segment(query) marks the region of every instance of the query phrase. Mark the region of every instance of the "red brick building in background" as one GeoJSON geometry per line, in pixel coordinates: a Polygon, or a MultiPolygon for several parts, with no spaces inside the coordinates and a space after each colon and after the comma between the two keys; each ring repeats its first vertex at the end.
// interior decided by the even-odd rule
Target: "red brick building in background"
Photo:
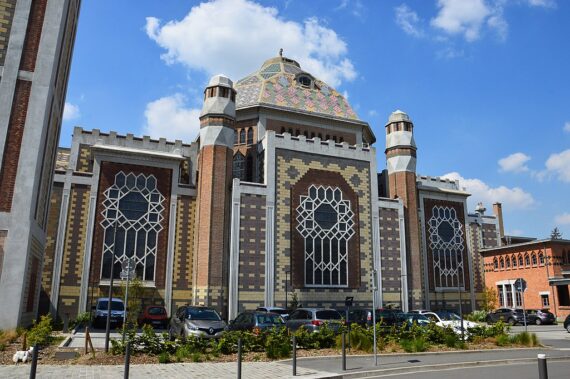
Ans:
{"type": "Polygon", "coordinates": [[[481,251],[484,261],[485,285],[496,289],[498,298],[496,303],[500,307],[522,307],[522,298],[514,289],[514,283],[517,278],[523,278],[527,283],[527,289],[524,294],[524,303],[526,309],[536,309],[547,308],[561,320],[570,313],[570,240],[554,239],[546,239],[501,246],[481,251]]]}

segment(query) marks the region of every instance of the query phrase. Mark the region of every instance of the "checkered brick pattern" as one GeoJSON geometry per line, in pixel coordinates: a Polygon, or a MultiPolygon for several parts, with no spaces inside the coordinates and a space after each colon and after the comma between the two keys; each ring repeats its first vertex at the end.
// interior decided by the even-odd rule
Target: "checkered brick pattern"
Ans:
{"type": "Polygon", "coordinates": [[[4,65],[8,44],[10,32],[16,4],[16,0],[0,0],[0,66],[4,65]]]}
{"type": "Polygon", "coordinates": [[[401,307],[401,281],[400,236],[399,217],[397,209],[379,208],[379,215],[380,248],[382,272],[381,272],[383,296],[384,303],[397,304],[401,307]]]}

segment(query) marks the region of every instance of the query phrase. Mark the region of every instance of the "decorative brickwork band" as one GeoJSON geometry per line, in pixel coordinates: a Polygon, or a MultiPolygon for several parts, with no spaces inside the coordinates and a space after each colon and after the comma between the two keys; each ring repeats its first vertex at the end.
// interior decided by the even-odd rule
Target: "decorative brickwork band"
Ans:
{"type": "Polygon", "coordinates": [[[32,0],[30,12],[24,44],[23,51],[20,63],[20,70],[31,71],[35,71],[36,60],[39,47],[45,12],[47,4],[47,0],[32,0]]]}
{"type": "Polygon", "coordinates": [[[11,27],[15,9],[16,4],[16,0],[0,0],[0,25],[2,25],[0,28],[0,66],[4,66],[4,63],[8,46],[11,27]]]}
{"type": "Polygon", "coordinates": [[[10,212],[11,210],[20,153],[30,94],[31,88],[31,82],[21,80],[17,80],[13,102],[8,126],[8,130],[0,174],[0,212],[10,212]]]}

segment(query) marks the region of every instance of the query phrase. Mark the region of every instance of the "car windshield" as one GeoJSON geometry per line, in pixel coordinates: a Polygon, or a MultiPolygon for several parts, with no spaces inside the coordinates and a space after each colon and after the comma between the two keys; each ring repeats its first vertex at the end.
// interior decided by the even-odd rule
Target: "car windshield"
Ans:
{"type": "MultiPolygon", "coordinates": [[[[124,306],[122,302],[116,301],[112,301],[111,304],[111,310],[116,311],[122,311],[124,310],[124,306]]],[[[97,309],[102,310],[107,310],[108,308],[108,300],[102,300],[104,301],[99,301],[97,309]]]]}
{"type": "Polygon", "coordinates": [[[202,308],[187,308],[187,318],[193,320],[208,320],[219,321],[222,319],[219,315],[214,309],[202,308]]]}
{"type": "Polygon", "coordinates": [[[316,317],[317,319],[326,320],[338,320],[342,319],[342,317],[337,311],[331,310],[324,310],[322,311],[317,311],[316,313],[316,317]]]}
{"type": "Polygon", "coordinates": [[[437,315],[443,320],[448,321],[452,321],[461,320],[461,318],[459,316],[452,312],[436,312],[437,315]]]}
{"type": "Polygon", "coordinates": [[[166,314],[166,312],[164,308],[160,307],[153,307],[148,309],[148,314],[153,315],[161,315],[166,314]]]}
{"type": "Polygon", "coordinates": [[[258,314],[256,317],[258,323],[261,324],[272,324],[279,325],[284,323],[282,319],[279,315],[275,314],[258,314]]]}
{"type": "Polygon", "coordinates": [[[271,310],[272,313],[276,313],[280,315],[284,315],[285,313],[285,315],[290,313],[289,310],[285,309],[275,309],[271,310]]]}

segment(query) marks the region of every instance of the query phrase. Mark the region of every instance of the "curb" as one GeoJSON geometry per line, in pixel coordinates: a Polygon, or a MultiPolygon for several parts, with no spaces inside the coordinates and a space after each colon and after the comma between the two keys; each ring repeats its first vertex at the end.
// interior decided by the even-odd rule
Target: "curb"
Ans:
{"type": "MultiPolygon", "coordinates": [[[[428,365],[409,367],[403,367],[387,369],[381,369],[353,372],[355,373],[345,373],[336,375],[319,377],[321,379],[342,379],[363,378],[375,376],[384,376],[420,372],[426,372],[437,371],[445,369],[453,369],[490,366],[515,364],[520,363],[535,363],[538,358],[520,358],[516,359],[509,359],[486,361],[460,362],[454,363],[428,365]]],[[[565,356],[561,357],[553,357],[547,359],[550,361],[570,361],[570,356],[565,356]]]]}
{"type": "MultiPolygon", "coordinates": [[[[548,350],[557,349],[549,346],[537,347],[512,348],[500,349],[490,349],[468,350],[441,351],[429,352],[405,353],[388,353],[378,354],[378,357],[389,357],[402,356],[400,357],[419,356],[444,355],[451,354],[460,354],[483,353],[487,352],[489,353],[496,352],[515,351],[538,350],[548,350]]],[[[297,361],[321,359],[323,360],[332,359],[337,359],[342,357],[342,355],[337,355],[316,356],[304,357],[297,357],[297,361]]],[[[347,354],[347,357],[374,357],[374,354],[347,354]]],[[[291,357],[286,359],[274,361],[279,363],[292,361],[291,357]]]]}

